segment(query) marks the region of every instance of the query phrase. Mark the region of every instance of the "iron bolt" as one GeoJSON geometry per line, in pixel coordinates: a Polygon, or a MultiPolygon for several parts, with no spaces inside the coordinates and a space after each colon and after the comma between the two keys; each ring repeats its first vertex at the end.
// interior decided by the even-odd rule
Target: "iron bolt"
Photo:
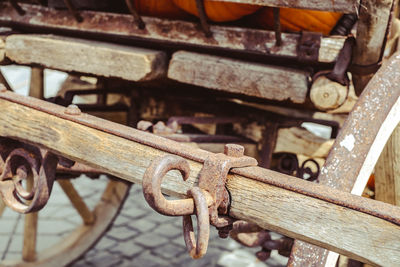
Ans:
{"type": "Polygon", "coordinates": [[[244,156],[244,147],[240,145],[234,144],[226,144],[224,148],[224,154],[231,157],[240,157],[244,156]]]}
{"type": "Polygon", "coordinates": [[[81,113],[81,111],[77,105],[73,104],[69,105],[65,110],[64,113],[68,115],[80,115],[81,113]]]}
{"type": "Polygon", "coordinates": [[[2,92],[2,93],[7,91],[7,89],[4,84],[0,83],[0,92],[2,92]]]}

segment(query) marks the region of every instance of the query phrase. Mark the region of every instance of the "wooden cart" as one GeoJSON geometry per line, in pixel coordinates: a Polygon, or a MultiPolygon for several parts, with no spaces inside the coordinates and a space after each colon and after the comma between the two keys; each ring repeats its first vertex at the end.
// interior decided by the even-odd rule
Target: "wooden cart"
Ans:
{"type": "MultiPolygon", "coordinates": [[[[147,168],[162,155],[178,155],[187,160],[191,170],[189,181],[184,182],[178,173],[170,172],[162,186],[162,192],[187,199],[189,189],[198,182],[200,170],[210,162],[211,153],[223,152],[225,143],[237,143],[246,148],[246,155],[257,159],[260,167],[234,168],[225,184],[230,194],[229,216],[256,224],[261,228],[278,232],[295,239],[288,266],[335,266],[338,255],[327,249],[366,263],[378,265],[395,265],[400,257],[397,241],[400,234],[398,208],[375,201],[358,198],[346,193],[361,195],[375,166],[376,186],[375,198],[397,205],[397,154],[400,86],[400,54],[393,54],[398,44],[395,29],[398,3],[394,0],[380,1],[365,0],[309,1],[251,0],[223,1],[274,7],[275,17],[279,12],[277,7],[285,7],[340,12],[357,19],[357,27],[350,27],[344,35],[324,35],[310,32],[292,33],[281,32],[277,21],[274,31],[242,27],[243,20],[237,23],[209,25],[205,17],[201,17],[201,27],[197,19],[180,20],[139,16],[129,0],[126,11],[106,12],[108,7],[84,7],[86,2],[54,1],[26,1],[22,3],[12,0],[0,2],[0,26],[4,27],[0,37],[0,61],[4,64],[18,64],[32,67],[30,93],[35,99],[15,95],[3,76],[4,88],[0,88],[0,137],[2,180],[0,186],[4,203],[26,215],[22,261],[2,264],[9,266],[44,266],[67,265],[87,251],[104,234],[127,196],[129,187],[124,181],[140,183],[147,168]],[[82,225],[52,249],[36,252],[36,211],[46,203],[54,178],[59,182],[82,218],[82,225]],[[113,176],[95,209],[91,211],[69,180],[83,173],[93,177],[106,173],[113,176]],[[70,80],[56,96],[44,101],[43,68],[61,70],[71,74],[70,80]],[[34,193],[29,194],[17,186],[26,178],[17,173],[15,158],[31,159],[37,166],[24,167],[29,176],[45,177],[49,184],[38,185],[39,178],[25,185],[34,193]],[[308,122],[331,128],[329,140],[318,138],[300,126],[308,122]],[[75,105],[76,96],[89,96],[96,100],[75,105]],[[166,140],[113,122],[121,123],[160,135],[166,140]],[[92,84],[82,82],[81,76],[97,77],[92,84]],[[53,174],[49,171],[56,156],[58,164],[57,172],[53,174]],[[276,171],[308,180],[291,178],[276,171]],[[350,72],[352,83],[344,81],[350,72]],[[88,116],[83,111],[105,119],[88,116]],[[375,165],[388,139],[386,148],[375,165]],[[385,59],[387,64],[378,71],[385,59]],[[345,233],[339,239],[337,232],[345,233]]],[[[225,156],[232,157],[228,149],[225,156]]]]}

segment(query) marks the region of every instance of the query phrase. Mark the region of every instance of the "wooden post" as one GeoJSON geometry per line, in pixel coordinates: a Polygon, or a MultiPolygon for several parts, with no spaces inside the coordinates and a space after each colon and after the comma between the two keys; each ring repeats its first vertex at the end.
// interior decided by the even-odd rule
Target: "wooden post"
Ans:
{"type": "MultiPolygon", "coordinates": [[[[362,66],[366,66],[376,64],[381,59],[381,55],[383,52],[387,31],[389,24],[390,13],[394,2],[393,0],[362,0],[360,6],[359,17],[358,22],[356,44],[353,54],[353,63],[362,66]]],[[[353,80],[357,95],[359,95],[367,84],[374,74],[361,75],[353,73],[353,80]]]]}
{"type": "Polygon", "coordinates": [[[31,70],[31,78],[30,83],[29,96],[36,97],[34,98],[44,99],[44,72],[43,68],[37,67],[32,67],[31,70]]]}

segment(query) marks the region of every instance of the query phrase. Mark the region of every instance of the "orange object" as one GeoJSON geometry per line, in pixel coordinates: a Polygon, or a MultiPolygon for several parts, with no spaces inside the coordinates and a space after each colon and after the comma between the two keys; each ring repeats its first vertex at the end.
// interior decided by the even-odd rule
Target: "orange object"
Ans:
{"type": "Polygon", "coordinates": [[[164,18],[177,19],[181,19],[189,17],[187,13],[186,13],[174,4],[172,0],[135,0],[135,7],[139,14],[146,16],[152,16],[164,18]]]}
{"type": "Polygon", "coordinates": [[[374,174],[371,174],[371,175],[368,181],[367,185],[371,190],[375,190],[375,179],[374,174]]]}
{"type": "MultiPolygon", "coordinates": [[[[309,31],[316,32],[320,32],[326,35],[328,35],[333,28],[341,17],[342,13],[319,11],[307,10],[287,8],[280,8],[280,16],[281,30],[285,32],[309,31]]],[[[268,29],[273,29],[273,8],[265,8],[256,14],[256,23],[262,27],[268,29]]]]}
{"type": "MultiPolygon", "coordinates": [[[[260,9],[260,6],[245,4],[232,3],[226,2],[210,1],[204,0],[204,7],[208,18],[212,21],[216,22],[220,22],[233,21],[241,18],[244,16],[251,14],[260,9]]],[[[198,13],[195,0],[172,0],[176,5],[184,10],[189,13],[193,15],[199,16],[198,13]]]]}

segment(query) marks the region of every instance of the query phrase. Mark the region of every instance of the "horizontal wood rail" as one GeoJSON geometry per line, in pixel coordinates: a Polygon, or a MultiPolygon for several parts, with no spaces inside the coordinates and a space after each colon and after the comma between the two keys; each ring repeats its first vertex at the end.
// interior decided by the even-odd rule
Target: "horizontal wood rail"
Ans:
{"type": "MultiPolygon", "coordinates": [[[[147,27],[142,30],[133,25],[132,16],[128,14],[122,14],[88,11],[80,11],[83,21],[79,23],[73,18],[67,10],[57,10],[36,5],[21,4],[22,8],[28,12],[23,16],[19,16],[8,2],[0,2],[0,26],[22,29],[26,32],[50,33],[104,41],[116,43],[131,44],[138,46],[143,43],[143,47],[147,47],[177,50],[181,49],[190,50],[206,50],[223,52],[230,56],[232,52],[259,57],[260,55],[294,60],[298,58],[297,46],[300,38],[300,34],[292,33],[282,33],[282,46],[275,46],[275,33],[271,31],[215,25],[209,26],[213,34],[210,38],[205,37],[204,33],[199,30],[198,23],[194,22],[161,19],[152,17],[142,17],[147,27]]],[[[346,37],[339,36],[322,37],[318,57],[318,63],[334,63],[346,37]]]]}
{"type": "MultiPolygon", "coordinates": [[[[400,261],[400,242],[400,226],[382,219],[361,212],[263,182],[269,180],[288,185],[300,184],[303,188],[316,192],[323,190],[337,195],[342,192],[258,167],[249,167],[234,170],[228,177],[227,186],[232,198],[230,215],[236,218],[253,222],[264,228],[315,244],[368,263],[389,266],[400,261]]],[[[173,153],[182,155],[192,153],[187,157],[191,170],[190,177],[185,183],[177,171],[169,172],[162,186],[163,192],[182,198],[186,197],[188,189],[197,183],[198,175],[209,152],[198,149],[193,149],[181,144],[83,114],[78,116],[102,126],[101,130],[49,114],[45,109],[63,109],[61,107],[38,100],[29,98],[29,102],[39,104],[41,111],[9,100],[13,97],[13,93],[1,92],[0,97],[0,136],[14,138],[36,144],[71,159],[79,161],[131,182],[140,183],[144,172],[151,162],[157,157],[168,154],[165,147],[172,147],[173,153]],[[116,129],[124,129],[124,136],[119,136],[112,133],[116,129]],[[144,142],[134,141],[145,137],[156,145],[144,142]]],[[[400,208],[378,202],[393,211],[392,214],[400,214],[400,208]]],[[[378,203],[372,200],[366,200],[369,204],[378,203]]]]}
{"type": "Polygon", "coordinates": [[[250,4],[257,5],[266,6],[283,7],[315,10],[330,11],[340,12],[347,13],[357,13],[360,4],[360,0],[350,0],[352,1],[344,0],[337,0],[333,1],[325,0],[320,1],[318,0],[301,0],[297,1],[287,0],[210,0],[212,1],[229,2],[250,4]]]}

